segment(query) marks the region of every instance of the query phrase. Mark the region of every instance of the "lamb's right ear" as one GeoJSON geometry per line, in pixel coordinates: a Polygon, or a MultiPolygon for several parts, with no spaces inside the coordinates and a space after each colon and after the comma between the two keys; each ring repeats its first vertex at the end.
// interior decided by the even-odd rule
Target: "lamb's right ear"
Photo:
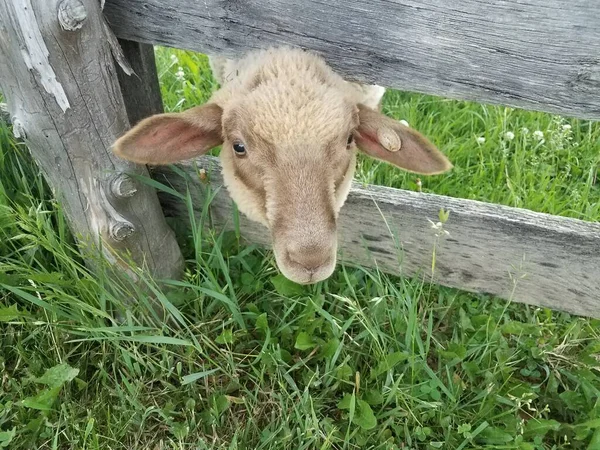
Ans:
{"type": "Polygon", "coordinates": [[[448,171],[453,167],[449,160],[424,136],[416,131],[364,105],[359,104],[359,125],[354,134],[357,146],[366,154],[374,158],[387,162],[410,172],[429,175],[438,174],[448,171]]]}
{"type": "Polygon", "coordinates": [[[211,103],[195,107],[181,113],[170,113],[154,115],[145,119],[140,122],[114,143],[113,152],[120,157],[137,163],[157,165],[168,164],[198,156],[207,152],[214,147],[222,144],[222,127],[221,122],[222,108],[215,104],[211,103]]]}

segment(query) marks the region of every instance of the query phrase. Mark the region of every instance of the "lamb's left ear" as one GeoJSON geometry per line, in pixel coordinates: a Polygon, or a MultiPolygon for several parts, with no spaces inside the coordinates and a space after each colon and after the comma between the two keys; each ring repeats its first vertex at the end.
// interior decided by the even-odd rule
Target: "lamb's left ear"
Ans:
{"type": "Polygon", "coordinates": [[[372,157],[392,164],[411,172],[428,175],[439,174],[447,171],[453,167],[449,160],[431,143],[422,135],[416,131],[374,110],[363,105],[358,105],[359,111],[359,125],[354,135],[357,146],[365,153],[372,157]]]}
{"type": "Polygon", "coordinates": [[[222,109],[216,104],[209,103],[204,105],[195,107],[180,113],[174,113],[158,114],[144,119],[116,141],[113,147],[114,153],[124,159],[143,164],[152,164],[157,165],[168,164],[202,155],[223,142],[221,121],[222,109]]]}

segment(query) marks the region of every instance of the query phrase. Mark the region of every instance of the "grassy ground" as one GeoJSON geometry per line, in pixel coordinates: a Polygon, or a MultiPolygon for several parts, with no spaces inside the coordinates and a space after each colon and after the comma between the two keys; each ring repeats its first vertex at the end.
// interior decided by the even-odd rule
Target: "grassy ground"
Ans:
{"type": "MultiPolygon", "coordinates": [[[[156,292],[170,319],[168,326],[154,315],[144,294],[131,284],[110,282],[105,275],[91,275],[82,265],[60,211],[23,146],[13,142],[9,128],[0,125],[0,369],[0,448],[129,449],[592,449],[600,449],[600,322],[424,284],[421,280],[390,277],[373,271],[341,266],[330,280],[306,289],[287,282],[275,272],[271,255],[253,248],[241,247],[227,234],[181,236],[202,258],[189,251],[186,276],[169,292],[156,292]],[[125,313],[126,323],[116,323],[109,312],[116,309],[125,313]],[[128,308],[123,299],[135,295],[139,305],[128,308]]],[[[600,185],[595,181],[600,159],[600,125],[542,114],[388,91],[384,111],[425,132],[449,154],[456,167],[452,174],[423,179],[423,191],[495,202],[594,221],[600,220],[600,185]]],[[[161,48],[157,53],[166,109],[179,110],[205,100],[214,86],[204,57],[161,48]]],[[[417,178],[369,161],[361,161],[358,179],[415,190],[417,178]]]]}

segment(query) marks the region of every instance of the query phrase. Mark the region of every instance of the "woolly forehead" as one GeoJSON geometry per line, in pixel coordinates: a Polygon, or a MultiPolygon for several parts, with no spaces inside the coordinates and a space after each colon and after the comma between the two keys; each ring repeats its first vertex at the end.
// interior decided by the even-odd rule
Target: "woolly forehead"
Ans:
{"type": "Polygon", "coordinates": [[[349,133],[358,125],[358,109],[347,93],[325,85],[310,83],[304,85],[297,83],[270,82],[258,86],[225,107],[223,120],[225,137],[231,140],[238,139],[258,138],[272,145],[309,144],[319,143],[326,145],[342,140],[344,143],[349,133]]]}

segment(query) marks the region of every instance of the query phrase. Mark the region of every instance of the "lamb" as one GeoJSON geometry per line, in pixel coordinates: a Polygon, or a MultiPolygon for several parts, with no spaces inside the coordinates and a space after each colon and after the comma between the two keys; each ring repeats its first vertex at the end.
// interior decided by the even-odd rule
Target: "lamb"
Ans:
{"type": "Polygon", "coordinates": [[[199,156],[220,145],[223,176],[228,192],[243,214],[267,227],[270,231],[277,266],[284,276],[297,283],[310,284],[326,279],[333,273],[336,263],[338,214],[348,195],[355,170],[357,150],[408,171],[427,175],[443,173],[453,167],[447,158],[420,133],[380,113],[379,106],[385,89],[378,86],[367,86],[349,82],[333,71],[320,56],[295,48],[278,47],[252,52],[237,61],[212,56],[211,65],[216,78],[221,85],[206,104],[178,113],[157,114],[143,120],[116,141],[114,151],[119,157],[142,164],[163,165],[199,156]]]}

